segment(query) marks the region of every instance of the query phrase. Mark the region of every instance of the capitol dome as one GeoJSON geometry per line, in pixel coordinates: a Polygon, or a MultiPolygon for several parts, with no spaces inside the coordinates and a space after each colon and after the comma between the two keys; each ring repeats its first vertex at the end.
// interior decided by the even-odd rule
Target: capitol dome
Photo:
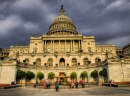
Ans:
{"type": "Polygon", "coordinates": [[[49,30],[47,34],[48,35],[73,35],[71,34],[76,35],[79,33],[76,31],[76,28],[72,21],[69,17],[65,15],[65,10],[63,9],[63,5],[61,6],[60,15],[56,17],[51,25],[50,24],[49,30]]]}

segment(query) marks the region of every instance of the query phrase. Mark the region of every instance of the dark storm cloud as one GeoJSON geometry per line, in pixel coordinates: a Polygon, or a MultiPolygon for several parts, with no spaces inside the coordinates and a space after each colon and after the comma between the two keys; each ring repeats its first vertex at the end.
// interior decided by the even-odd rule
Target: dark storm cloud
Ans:
{"type": "Polygon", "coordinates": [[[55,17],[59,15],[59,12],[61,4],[64,4],[64,8],[68,17],[70,17],[77,28],[77,31],[81,34],[88,36],[86,35],[94,35],[96,40],[96,43],[111,44],[116,44],[116,46],[121,47],[129,43],[130,39],[130,26],[129,28],[130,22],[130,0],[78,0],[54,0],[42,0],[0,0],[0,47],[7,48],[11,45],[28,45],[29,43],[29,38],[32,36],[40,36],[47,33],[48,29],[50,25],[53,21],[55,17]]]}

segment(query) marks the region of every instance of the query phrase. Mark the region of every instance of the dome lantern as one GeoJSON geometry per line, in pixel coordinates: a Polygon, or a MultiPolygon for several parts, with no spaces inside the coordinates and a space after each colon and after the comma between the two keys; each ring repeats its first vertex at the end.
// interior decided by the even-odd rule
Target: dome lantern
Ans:
{"type": "Polygon", "coordinates": [[[63,9],[63,5],[61,5],[60,15],[65,15],[65,10],[63,9]]]}
{"type": "Polygon", "coordinates": [[[56,17],[52,23],[49,28],[49,30],[47,34],[48,35],[73,35],[71,34],[76,35],[79,33],[76,31],[76,28],[72,21],[69,17],[65,15],[65,11],[63,7],[63,5],[61,5],[61,8],[59,12],[60,12],[59,16],[56,17]]]}

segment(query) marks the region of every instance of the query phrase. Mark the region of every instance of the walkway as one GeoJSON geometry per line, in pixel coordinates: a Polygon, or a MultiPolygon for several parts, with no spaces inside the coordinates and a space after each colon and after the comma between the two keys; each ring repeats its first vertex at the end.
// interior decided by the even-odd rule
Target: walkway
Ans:
{"type": "Polygon", "coordinates": [[[89,88],[79,89],[60,89],[60,91],[59,92],[55,92],[55,90],[53,89],[47,89],[33,88],[21,87],[17,88],[5,89],[0,89],[0,96],[130,96],[130,87],[126,87],[118,88],[113,87],[99,86],[90,86],[89,88]]]}

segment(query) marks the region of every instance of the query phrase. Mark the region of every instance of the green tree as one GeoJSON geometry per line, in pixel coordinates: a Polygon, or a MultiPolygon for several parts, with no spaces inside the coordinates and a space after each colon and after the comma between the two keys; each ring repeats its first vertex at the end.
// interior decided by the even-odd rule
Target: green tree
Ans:
{"type": "Polygon", "coordinates": [[[22,70],[18,70],[17,72],[16,79],[18,79],[18,80],[26,77],[26,72],[22,70]]]}
{"type": "Polygon", "coordinates": [[[97,78],[98,76],[98,72],[99,71],[95,70],[93,71],[92,71],[90,75],[92,76],[90,77],[97,78]]]}
{"type": "Polygon", "coordinates": [[[29,71],[25,74],[27,74],[26,77],[26,79],[30,80],[35,77],[35,74],[33,72],[29,71]]]}
{"type": "Polygon", "coordinates": [[[50,80],[54,79],[55,74],[53,72],[49,72],[48,75],[48,79],[52,79],[50,80]]]}
{"type": "Polygon", "coordinates": [[[87,75],[87,71],[86,73],[85,71],[81,73],[80,76],[83,80],[84,79],[88,77],[87,75]]]}
{"type": "Polygon", "coordinates": [[[107,73],[106,69],[104,69],[100,71],[99,74],[102,78],[103,76],[104,81],[107,82],[107,73]]]}
{"type": "Polygon", "coordinates": [[[76,77],[77,79],[77,73],[75,72],[73,72],[70,74],[70,78],[74,80],[76,77]]]}
{"type": "Polygon", "coordinates": [[[104,69],[100,71],[99,74],[99,75],[103,77],[107,77],[107,73],[106,69],[104,69]]]}
{"type": "Polygon", "coordinates": [[[38,72],[37,74],[37,78],[40,80],[42,80],[44,78],[44,74],[42,72],[38,72]]]}

